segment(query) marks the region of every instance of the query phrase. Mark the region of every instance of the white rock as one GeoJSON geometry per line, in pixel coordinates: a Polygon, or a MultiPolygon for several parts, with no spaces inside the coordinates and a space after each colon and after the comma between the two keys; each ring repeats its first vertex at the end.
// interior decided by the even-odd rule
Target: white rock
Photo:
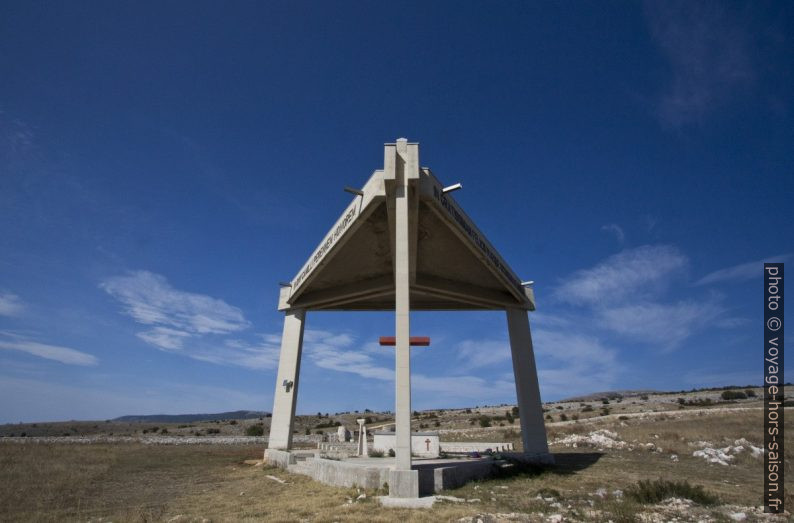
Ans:
{"type": "Polygon", "coordinates": [[[563,521],[563,516],[560,514],[555,514],[548,516],[547,521],[551,523],[559,523],[563,521]]]}
{"type": "Polygon", "coordinates": [[[743,521],[747,519],[747,515],[743,512],[735,512],[737,513],[732,513],[728,515],[729,518],[735,521],[743,521]]]}

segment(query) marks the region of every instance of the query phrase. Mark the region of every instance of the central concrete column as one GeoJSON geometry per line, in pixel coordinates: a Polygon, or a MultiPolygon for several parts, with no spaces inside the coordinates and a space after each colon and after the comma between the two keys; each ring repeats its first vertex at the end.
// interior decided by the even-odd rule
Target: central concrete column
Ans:
{"type": "Polygon", "coordinates": [[[409,303],[410,284],[409,221],[409,195],[408,178],[405,173],[405,161],[407,154],[407,140],[401,139],[396,142],[397,153],[395,203],[395,330],[396,337],[395,356],[395,410],[396,470],[411,470],[411,418],[410,350],[409,341],[410,332],[409,303]]]}
{"type": "Polygon", "coordinates": [[[287,450],[291,448],[295,412],[296,406],[305,318],[305,310],[299,309],[287,310],[285,315],[275,392],[268,448],[273,449],[287,450]]]}
{"type": "Polygon", "coordinates": [[[524,453],[525,458],[529,461],[541,463],[553,463],[553,456],[549,453],[543,415],[528,315],[527,310],[510,308],[506,310],[516,388],[524,453]]]}

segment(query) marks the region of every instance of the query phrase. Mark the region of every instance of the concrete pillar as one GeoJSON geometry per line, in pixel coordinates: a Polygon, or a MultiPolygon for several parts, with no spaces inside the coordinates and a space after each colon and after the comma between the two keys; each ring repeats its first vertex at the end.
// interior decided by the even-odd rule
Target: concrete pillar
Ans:
{"type": "Polygon", "coordinates": [[[299,379],[301,355],[305,320],[305,310],[298,309],[296,310],[288,310],[285,315],[275,392],[268,448],[287,450],[291,448],[299,379]]]}
{"type": "Polygon", "coordinates": [[[395,210],[395,331],[396,338],[395,355],[395,449],[397,470],[411,470],[411,394],[410,371],[410,352],[409,339],[410,333],[409,304],[410,266],[409,237],[409,196],[408,177],[405,172],[405,164],[399,160],[407,158],[407,141],[401,138],[396,144],[398,160],[396,169],[395,210]]]}
{"type": "Polygon", "coordinates": [[[510,308],[506,311],[510,341],[521,428],[525,459],[531,461],[545,463],[553,462],[553,457],[549,454],[533,348],[527,310],[510,308]]]}

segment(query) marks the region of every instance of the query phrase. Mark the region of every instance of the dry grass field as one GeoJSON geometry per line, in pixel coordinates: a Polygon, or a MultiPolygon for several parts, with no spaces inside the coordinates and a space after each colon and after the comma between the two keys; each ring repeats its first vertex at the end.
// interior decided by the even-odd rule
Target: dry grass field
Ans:
{"type": "MultiPolygon", "coordinates": [[[[474,482],[444,493],[454,498],[437,502],[431,510],[384,509],[374,499],[378,492],[330,487],[278,469],[243,463],[262,457],[261,445],[145,445],[140,443],[82,444],[0,442],[0,521],[422,521],[617,521],[785,521],[784,517],[770,518],[760,513],[762,458],[752,453],[752,447],[762,445],[760,402],[719,405],[712,408],[675,408],[676,398],[668,402],[648,402],[645,411],[656,410],[655,414],[642,414],[641,402],[622,401],[633,408],[602,416],[589,416],[586,410],[578,421],[555,421],[549,424],[549,439],[558,464],[542,470],[528,469],[512,476],[474,482]],[[708,505],[695,491],[666,493],[658,500],[644,500],[631,495],[640,480],[688,481],[690,487],[700,487],[717,502],[708,505]],[[693,453],[709,449],[728,449],[727,464],[711,463],[693,453]]],[[[442,439],[518,439],[518,426],[473,427],[462,410],[463,415],[441,416],[442,439]]],[[[791,463],[794,452],[790,435],[786,441],[787,507],[793,508],[791,463]]],[[[564,406],[569,413],[586,408],[578,403],[564,406]]],[[[794,419],[789,415],[788,434],[794,434],[794,419]]]]}

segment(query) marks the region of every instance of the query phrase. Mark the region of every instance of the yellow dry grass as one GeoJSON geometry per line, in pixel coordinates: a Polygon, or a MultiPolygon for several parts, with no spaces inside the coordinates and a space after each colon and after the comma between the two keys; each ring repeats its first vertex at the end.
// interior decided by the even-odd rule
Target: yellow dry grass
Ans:
{"type": "MultiPolygon", "coordinates": [[[[665,449],[661,452],[553,447],[558,465],[546,471],[471,483],[444,493],[476,502],[438,503],[432,510],[388,510],[377,505],[371,490],[363,501],[355,501],[360,491],[327,486],[282,470],[244,464],[244,460],[259,459],[263,450],[259,446],[102,444],[85,445],[0,443],[0,520],[11,521],[366,521],[453,521],[478,514],[523,513],[528,520],[541,521],[553,512],[563,512],[568,519],[584,521],[635,521],[639,512],[652,510],[627,500],[620,501],[609,495],[603,500],[593,495],[598,489],[625,490],[641,479],[687,480],[719,496],[725,505],[758,506],[762,495],[761,461],[741,454],[730,467],[708,464],[692,455],[691,441],[706,440],[719,445],[743,437],[755,444],[761,444],[761,411],[746,411],[708,416],[693,416],[681,419],[613,420],[553,427],[555,437],[573,433],[584,433],[603,427],[617,432],[624,441],[652,442],[665,449]],[[560,508],[537,498],[539,492],[560,502],[560,508]],[[669,459],[672,452],[680,456],[678,463],[669,459]],[[268,478],[269,474],[287,482],[283,484],[268,478]]],[[[718,507],[698,509],[716,521],[723,521],[726,513],[718,507]]],[[[787,477],[794,478],[790,468],[793,448],[787,441],[787,477]]],[[[794,506],[790,494],[786,505],[794,506]]]]}

